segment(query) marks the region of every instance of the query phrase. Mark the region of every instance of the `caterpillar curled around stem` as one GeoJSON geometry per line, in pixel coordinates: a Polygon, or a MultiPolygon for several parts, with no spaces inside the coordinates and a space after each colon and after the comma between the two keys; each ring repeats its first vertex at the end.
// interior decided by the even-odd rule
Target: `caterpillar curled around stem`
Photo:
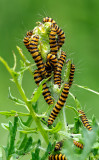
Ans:
{"type": "Polygon", "coordinates": [[[61,85],[61,74],[64,62],[65,62],[66,57],[66,53],[63,51],[61,51],[61,55],[59,59],[58,58],[57,66],[54,76],[54,84],[57,84],[59,87],[60,89],[61,85]]]}
{"type": "Polygon", "coordinates": [[[90,131],[92,130],[92,127],[91,127],[85,114],[84,111],[80,110],[77,111],[82,115],[80,117],[84,126],[90,131]]]}
{"type": "Polygon", "coordinates": [[[69,84],[65,83],[64,87],[61,94],[59,99],[52,111],[49,117],[48,121],[48,125],[52,125],[57,116],[64,105],[68,96],[69,90],[69,84]]]}
{"type": "Polygon", "coordinates": [[[83,149],[84,145],[83,147],[83,143],[82,145],[81,143],[76,141],[77,140],[73,140],[74,145],[81,149],[83,149]]]}
{"type": "Polygon", "coordinates": [[[68,159],[64,156],[66,155],[59,154],[55,154],[57,155],[51,155],[49,156],[49,160],[66,160],[68,159]]]}
{"type": "MultiPolygon", "coordinates": [[[[53,100],[52,99],[51,94],[48,87],[47,86],[45,82],[43,85],[43,93],[42,93],[46,102],[50,105],[53,104],[53,100]]],[[[34,79],[36,84],[39,85],[39,83],[43,80],[41,74],[40,76],[39,70],[35,70],[34,75],[34,79]]]]}

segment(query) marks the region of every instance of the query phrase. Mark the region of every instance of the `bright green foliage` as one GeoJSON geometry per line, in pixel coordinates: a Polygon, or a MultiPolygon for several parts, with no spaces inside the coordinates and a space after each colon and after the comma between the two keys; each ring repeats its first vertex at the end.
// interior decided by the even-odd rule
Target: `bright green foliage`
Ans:
{"type": "MultiPolygon", "coordinates": [[[[11,101],[17,105],[23,106],[23,112],[19,112],[13,110],[9,111],[0,111],[0,114],[5,116],[9,118],[10,116],[14,117],[14,122],[10,121],[6,124],[2,123],[3,128],[9,132],[7,143],[7,145],[3,147],[6,156],[6,160],[8,160],[24,157],[27,153],[31,156],[30,160],[44,160],[48,159],[49,154],[57,154],[54,150],[55,142],[64,139],[64,145],[59,153],[65,154],[68,160],[89,160],[87,159],[95,160],[99,159],[98,154],[99,156],[99,127],[94,117],[91,121],[92,131],[88,131],[82,124],[78,110],[81,109],[81,105],[78,99],[71,93],[69,93],[73,100],[76,107],[67,105],[64,108],[64,112],[66,108],[73,110],[76,116],[74,124],[68,125],[67,127],[66,117],[65,113],[61,112],[61,119],[64,120],[60,122],[59,114],[54,123],[53,126],[49,127],[48,128],[46,120],[48,119],[49,111],[53,105],[48,107],[47,103],[45,107],[44,106],[45,112],[43,113],[39,113],[39,109],[38,102],[40,97],[42,93],[42,87],[43,83],[47,82],[48,79],[44,79],[36,89],[33,93],[32,97],[28,98],[26,94],[22,85],[23,80],[25,72],[27,69],[30,73],[32,77],[35,66],[35,64],[31,64],[27,59],[20,48],[17,45],[17,48],[22,59],[20,62],[20,67],[19,71],[16,71],[16,57],[14,53],[14,65],[11,69],[6,61],[0,57],[0,60],[4,65],[12,77],[12,81],[16,86],[18,90],[21,97],[20,99],[15,96],[13,96],[9,86],[8,96],[11,101]],[[82,151],[73,144],[73,139],[76,139],[84,144],[84,148],[82,151]],[[24,107],[27,109],[25,114],[24,111],[24,107]]],[[[46,55],[49,51],[47,45],[50,43],[45,39],[49,37],[48,36],[50,22],[48,26],[46,24],[40,29],[39,27],[34,29],[34,33],[40,35],[39,50],[43,44],[42,51],[42,56],[44,60],[46,60],[44,56],[47,47],[46,55]],[[42,34],[43,31],[46,34],[42,34]]],[[[70,73],[70,69],[71,61],[67,62],[64,78],[64,82],[68,82],[70,73]]],[[[53,95],[56,94],[58,95],[54,97],[56,102],[59,97],[63,87],[58,90],[53,84],[52,80],[49,86],[53,87],[53,95]]],[[[99,95],[99,93],[92,90],[83,86],[75,85],[81,88],[85,89],[99,95]]],[[[0,146],[0,159],[2,160],[2,150],[0,146]]]]}

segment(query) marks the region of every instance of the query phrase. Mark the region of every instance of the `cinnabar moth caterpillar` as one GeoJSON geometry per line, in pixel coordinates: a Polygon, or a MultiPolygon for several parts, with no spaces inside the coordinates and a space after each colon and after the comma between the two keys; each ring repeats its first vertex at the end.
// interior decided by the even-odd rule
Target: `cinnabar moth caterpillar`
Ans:
{"type": "Polygon", "coordinates": [[[66,53],[63,51],[61,51],[61,55],[59,59],[58,58],[57,66],[54,76],[54,83],[58,85],[60,88],[61,84],[61,74],[64,62],[65,62],[66,57],[66,53]]]}
{"type": "Polygon", "coordinates": [[[71,64],[70,74],[69,79],[69,86],[71,87],[73,81],[75,69],[75,65],[73,64],[71,64]]]}
{"type": "Polygon", "coordinates": [[[85,114],[84,111],[80,110],[77,111],[82,115],[80,117],[84,126],[90,131],[92,130],[92,127],[91,127],[85,114]]]}
{"type": "Polygon", "coordinates": [[[57,47],[56,35],[56,31],[54,25],[52,23],[51,28],[51,30],[49,34],[49,38],[50,50],[51,48],[50,53],[56,55],[57,57],[58,45],[57,47]]]}
{"type": "Polygon", "coordinates": [[[29,46],[29,50],[36,64],[41,75],[44,76],[46,75],[45,65],[44,64],[41,56],[37,47],[38,45],[39,37],[40,36],[37,35],[33,36],[33,38],[31,38],[30,45],[29,46]]]}
{"type": "Polygon", "coordinates": [[[69,84],[65,83],[64,87],[61,94],[59,99],[52,111],[49,117],[48,121],[48,125],[52,125],[57,116],[64,105],[68,96],[69,90],[69,84]]]}
{"type": "Polygon", "coordinates": [[[63,141],[63,140],[56,143],[54,151],[62,150],[61,149],[61,148],[63,145],[63,141]]]}
{"type": "Polygon", "coordinates": [[[80,144],[82,143],[75,141],[77,140],[73,140],[74,145],[81,149],[83,149],[83,144],[80,144]]]}
{"type": "Polygon", "coordinates": [[[66,155],[59,154],[55,154],[57,155],[51,155],[49,156],[49,160],[66,160],[68,159],[64,156],[66,155]]]}
{"type": "MultiPolygon", "coordinates": [[[[53,101],[51,97],[51,94],[48,87],[47,88],[46,83],[44,83],[43,86],[43,93],[42,93],[46,102],[50,105],[53,104],[53,101]]],[[[34,79],[36,84],[39,85],[39,84],[42,80],[42,76],[40,75],[39,70],[35,70],[34,75],[34,79]]]]}
{"type": "Polygon", "coordinates": [[[65,35],[62,29],[59,28],[59,27],[53,19],[48,17],[44,17],[46,18],[43,18],[43,22],[51,22],[55,27],[56,33],[57,31],[58,39],[57,41],[58,45],[58,49],[59,51],[60,46],[61,48],[65,40],[65,35]]]}

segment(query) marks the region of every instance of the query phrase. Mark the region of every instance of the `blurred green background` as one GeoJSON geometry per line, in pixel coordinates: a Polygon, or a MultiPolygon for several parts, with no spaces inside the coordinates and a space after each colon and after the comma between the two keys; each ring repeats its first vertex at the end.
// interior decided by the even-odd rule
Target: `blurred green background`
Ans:
{"type": "MultiPolygon", "coordinates": [[[[48,16],[54,19],[63,30],[65,32],[66,38],[65,44],[63,45],[63,49],[67,54],[67,58],[72,60],[76,67],[75,78],[73,83],[86,86],[94,90],[99,91],[99,1],[97,0],[60,0],[62,1],[57,0],[51,1],[53,0],[35,0],[37,1],[29,0],[28,1],[22,0],[0,0],[0,55],[7,61],[10,66],[13,66],[13,56],[12,51],[16,52],[17,58],[17,63],[19,67],[19,61],[20,57],[16,48],[17,45],[21,47],[24,53],[28,59],[32,62],[33,61],[29,53],[26,49],[23,43],[23,39],[25,35],[28,30],[32,30],[36,25],[36,21],[42,21],[42,18],[48,16]]],[[[21,111],[24,109],[12,103],[8,98],[8,89],[9,85],[14,96],[19,97],[20,96],[16,87],[9,79],[11,78],[4,66],[0,62],[0,110],[6,110],[10,111],[11,110],[16,110],[21,111]]],[[[93,93],[87,91],[82,89],[77,88],[76,86],[72,86],[71,92],[73,92],[75,96],[79,99],[83,108],[87,114],[89,119],[94,114],[99,121],[99,97],[93,93]]],[[[23,86],[25,90],[27,96],[30,97],[33,90],[37,87],[34,83],[33,77],[28,72],[24,75],[23,86]]],[[[0,125],[0,144],[6,144],[7,133],[0,125]]],[[[74,115],[71,110],[67,110],[67,119],[69,123],[73,123],[74,115]]],[[[0,122],[6,123],[9,119],[4,119],[6,117],[0,116],[0,122]]],[[[43,103],[43,99],[41,95],[41,100],[43,103]]],[[[43,104],[40,109],[43,110],[43,104]]]]}

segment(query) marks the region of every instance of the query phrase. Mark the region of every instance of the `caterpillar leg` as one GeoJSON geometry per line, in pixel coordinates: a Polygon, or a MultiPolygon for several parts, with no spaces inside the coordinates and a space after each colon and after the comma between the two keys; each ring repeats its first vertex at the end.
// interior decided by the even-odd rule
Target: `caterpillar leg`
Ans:
{"type": "Polygon", "coordinates": [[[85,114],[84,111],[80,110],[77,111],[82,115],[80,117],[84,126],[90,131],[92,130],[92,127],[91,127],[85,114]]]}
{"type": "Polygon", "coordinates": [[[65,62],[66,57],[66,53],[63,51],[62,50],[60,58],[58,59],[57,66],[54,76],[54,83],[58,85],[60,89],[61,83],[61,74],[64,62],[65,62]]]}
{"type": "Polygon", "coordinates": [[[31,37],[31,40],[29,44],[29,49],[33,59],[34,59],[35,62],[41,75],[44,77],[45,77],[46,73],[45,66],[43,62],[42,58],[37,47],[38,47],[39,36],[37,35],[35,35],[35,37],[34,35],[32,39],[31,37]]]}
{"type": "MultiPolygon", "coordinates": [[[[46,102],[50,105],[53,104],[53,101],[51,97],[51,94],[48,87],[47,88],[46,83],[44,83],[43,86],[43,93],[42,93],[46,102]]],[[[38,68],[36,71],[35,69],[34,75],[34,79],[36,84],[39,85],[39,84],[43,79],[39,72],[38,68]]]]}
{"type": "Polygon", "coordinates": [[[59,99],[52,111],[49,117],[48,121],[48,125],[52,125],[57,116],[64,105],[68,96],[69,90],[69,84],[67,84],[65,83],[64,87],[61,94],[59,99]]]}

